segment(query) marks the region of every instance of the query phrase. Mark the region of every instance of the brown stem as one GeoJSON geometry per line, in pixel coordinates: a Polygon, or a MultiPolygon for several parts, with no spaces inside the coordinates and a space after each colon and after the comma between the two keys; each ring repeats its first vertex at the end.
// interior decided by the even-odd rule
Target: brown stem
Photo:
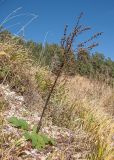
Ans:
{"type": "Polygon", "coordinates": [[[46,109],[48,105],[50,98],[55,86],[60,75],[62,71],[62,69],[64,65],[64,63],[62,63],[59,70],[54,82],[49,93],[44,106],[40,119],[38,123],[36,132],[37,134],[40,130],[42,123],[42,119],[44,115],[46,109]]]}

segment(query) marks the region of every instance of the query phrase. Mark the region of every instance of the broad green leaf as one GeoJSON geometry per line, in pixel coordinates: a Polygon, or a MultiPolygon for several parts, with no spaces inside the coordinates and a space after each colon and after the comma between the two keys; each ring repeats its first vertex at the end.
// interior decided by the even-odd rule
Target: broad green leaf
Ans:
{"type": "Polygon", "coordinates": [[[38,144],[37,139],[37,135],[35,133],[31,133],[32,146],[34,147],[37,146],[37,142],[38,144]]]}
{"type": "Polygon", "coordinates": [[[30,133],[26,131],[24,135],[26,139],[26,140],[30,140],[32,142],[32,146],[37,149],[39,149],[46,148],[44,147],[48,144],[54,145],[55,143],[53,139],[49,138],[45,135],[41,134],[37,134],[34,129],[31,133],[30,133]]]}
{"type": "Polygon", "coordinates": [[[13,126],[18,127],[20,126],[18,121],[17,117],[12,117],[7,120],[13,125],[13,126]]]}
{"type": "Polygon", "coordinates": [[[8,120],[13,126],[21,128],[25,130],[28,130],[29,129],[29,125],[28,124],[25,120],[21,119],[19,119],[16,117],[12,117],[8,119],[8,120]]]}
{"type": "Polygon", "coordinates": [[[29,129],[29,125],[28,124],[25,120],[21,119],[18,119],[19,124],[22,129],[27,130],[29,129]]]}

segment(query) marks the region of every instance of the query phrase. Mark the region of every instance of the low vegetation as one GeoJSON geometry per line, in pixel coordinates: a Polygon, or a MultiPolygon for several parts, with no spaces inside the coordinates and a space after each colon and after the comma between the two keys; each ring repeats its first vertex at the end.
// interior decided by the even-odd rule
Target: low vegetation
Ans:
{"type": "Polygon", "coordinates": [[[30,140],[32,143],[32,147],[35,147],[37,149],[41,149],[45,147],[46,145],[47,144],[54,145],[54,143],[55,143],[53,139],[49,138],[45,135],[41,134],[37,134],[36,131],[36,127],[33,127],[32,132],[30,132],[30,127],[28,123],[24,120],[23,119],[19,119],[16,117],[10,117],[8,121],[15,127],[20,128],[27,131],[24,132],[24,136],[27,141],[30,140]]]}

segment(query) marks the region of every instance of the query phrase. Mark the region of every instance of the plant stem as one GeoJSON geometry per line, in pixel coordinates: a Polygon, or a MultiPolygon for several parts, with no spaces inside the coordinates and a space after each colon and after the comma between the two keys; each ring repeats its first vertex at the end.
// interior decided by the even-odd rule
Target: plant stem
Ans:
{"type": "Polygon", "coordinates": [[[42,123],[42,119],[44,115],[45,111],[47,108],[49,101],[54,89],[58,79],[62,71],[62,69],[64,65],[64,63],[62,63],[56,77],[54,82],[49,93],[44,106],[40,119],[38,123],[36,133],[39,133],[42,123]]]}

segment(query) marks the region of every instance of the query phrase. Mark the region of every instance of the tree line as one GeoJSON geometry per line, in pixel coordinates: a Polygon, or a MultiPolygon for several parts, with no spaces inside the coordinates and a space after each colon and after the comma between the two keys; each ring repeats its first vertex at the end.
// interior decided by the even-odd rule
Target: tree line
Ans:
{"type": "MultiPolygon", "coordinates": [[[[71,53],[67,54],[66,66],[65,64],[64,69],[64,73],[67,74],[74,76],[72,75],[80,74],[81,76],[85,76],[92,79],[96,79],[101,81],[105,81],[107,83],[112,85],[114,81],[114,61],[111,60],[111,58],[107,58],[102,54],[98,52],[94,53],[94,54],[89,51],[88,49],[82,48],[78,48],[80,49],[76,51],[78,52],[70,51],[69,52],[71,53]]],[[[63,60],[62,53],[61,46],[57,44],[50,44],[46,43],[44,47],[42,43],[37,43],[31,40],[30,41],[26,41],[19,37],[14,36],[9,32],[6,30],[0,32],[0,42],[4,42],[7,41],[12,40],[16,41],[17,39],[17,44],[20,44],[27,48],[28,48],[29,52],[28,52],[31,57],[33,58],[36,63],[38,63],[43,66],[48,66],[53,73],[56,74],[57,71],[59,66],[63,60]]]]}

